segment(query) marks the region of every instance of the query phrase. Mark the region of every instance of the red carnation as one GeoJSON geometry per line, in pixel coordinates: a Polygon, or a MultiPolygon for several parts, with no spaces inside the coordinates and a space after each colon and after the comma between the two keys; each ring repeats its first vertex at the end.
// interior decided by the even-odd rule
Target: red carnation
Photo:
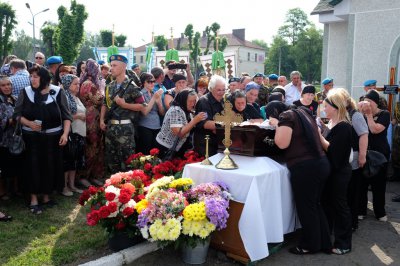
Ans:
{"type": "Polygon", "coordinates": [[[139,202],[141,200],[145,198],[146,197],[142,194],[139,195],[135,196],[134,195],[134,200],[135,202],[139,202]]]}
{"type": "Polygon", "coordinates": [[[85,203],[90,197],[91,196],[88,190],[85,190],[81,195],[79,199],[79,204],[83,206],[85,203]]]}
{"type": "Polygon", "coordinates": [[[145,163],[144,168],[145,171],[151,171],[152,167],[153,166],[149,163],[145,163]]]}
{"type": "Polygon", "coordinates": [[[97,189],[95,186],[90,186],[89,189],[89,193],[92,195],[96,194],[98,190],[97,189]]]}
{"type": "Polygon", "coordinates": [[[87,224],[90,226],[95,226],[98,222],[100,218],[99,215],[99,211],[95,210],[93,210],[93,211],[87,214],[87,224]]]}
{"type": "Polygon", "coordinates": [[[119,221],[115,226],[115,227],[117,230],[121,230],[125,228],[126,225],[125,224],[123,221],[119,221]]]}
{"type": "Polygon", "coordinates": [[[159,154],[159,150],[160,149],[154,148],[150,150],[150,155],[155,156],[159,154]]]}
{"type": "Polygon", "coordinates": [[[115,198],[116,196],[117,195],[111,192],[107,192],[105,195],[106,200],[109,201],[113,201],[115,198]]]}
{"type": "Polygon", "coordinates": [[[123,211],[122,214],[126,217],[127,217],[133,214],[134,213],[134,209],[130,207],[126,207],[123,211]]]}
{"type": "Polygon", "coordinates": [[[110,213],[115,213],[113,212],[117,211],[117,203],[115,202],[110,202],[107,206],[109,210],[110,213]]]}
{"type": "Polygon", "coordinates": [[[102,206],[99,210],[99,215],[101,219],[102,217],[102,219],[106,218],[110,215],[110,211],[108,207],[106,206],[102,206]]]}
{"type": "Polygon", "coordinates": [[[125,204],[128,203],[131,198],[131,194],[127,191],[125,190],[121,190],[120,194],[118,198],[118,199],[121,204],[125,204]]]}

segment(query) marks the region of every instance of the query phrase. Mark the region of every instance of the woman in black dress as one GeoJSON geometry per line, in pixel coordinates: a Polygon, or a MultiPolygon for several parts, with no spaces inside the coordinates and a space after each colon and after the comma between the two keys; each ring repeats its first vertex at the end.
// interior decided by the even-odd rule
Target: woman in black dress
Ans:
{"type": "Polygon", "coordinates": [[[30,194],[30,209],[33,214],[40,214],[42,211],[42,206],[49,207],[54,206],[55,202],[48,197],[56,189],[61,191],[64,181],[62,147],[66,145],[70,128],[72,118],[68,108],[67,98],[64,91],[58,87],[50,84],[51,78],[48,70],[35,64],[33,67],[29,69],[31,86],[24,88],[19,95],[14,112],[14,118],[20,117],[22,126],[23,136],[26,146],[26,154],[24,165],[24,175],[23,180],[25,193],[30,194]],[[39,205],[38,198],[42,193],[43,197],[42,205],[39,205]]]}
{"type": "Polygon", "coordinates": [[[303,106],[309,109],[312,113],[314,117],[316,117],[318,113],[318,102],[314,100],[315,98],[316,89],[315,88],[313,85],[308,85],[304,87],[301,93],[301,98],[298,100],[293,102],[294,105],[299,106],[297,107],[303,106]]]}
{"type": "Polygon", "coordinates": [[[289,107],[282,102],[278,101],[272,101],[266,105],[266,115],[271,125],[276,126],[275,143],[279,148],[284,149],[285,160],[290,172],[290,179],[298,216],[302,227],[302,233],[301,238],[297,246],[289,249],[290,252],[299,255],[309,254],[321,251],[325,252],[331,249],[331,245],[328,225],[325,214],[320,203],[322,190],[330,172],[330,166],[327,158],[318,139],[318,127],[310,112],[303,107],[296,109],[288,110],[289,107]]]}
{"type": "Polygon", "coordinates": [[[347,191],[352,173],[352,169],[349,161],[352,143],[352,127],[347,118],[347,99],[338,91],[331,90],[324,102],[325,110],[326,114],[329,119],[328,128],[324,132],[324,136],[320,134],[320,138],[323,149],[326,151],[331,165],[331,173],[325,186],[323,200],[323,204],[328,220],[331,232],[333,230],[335,239],[332,253],[339,255],[345,254],[351,252],[351,242],[352,232],[351,225],[352,221],[351,214],[347,199],[347,191]]]}

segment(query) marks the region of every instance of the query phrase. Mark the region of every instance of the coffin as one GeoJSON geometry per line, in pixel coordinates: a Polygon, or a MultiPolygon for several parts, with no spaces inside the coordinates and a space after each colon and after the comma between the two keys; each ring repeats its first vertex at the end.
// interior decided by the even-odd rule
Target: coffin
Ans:
{"type": "MultiPolygon", "coordinates": [[[[232,144],[229,148],[231,154],[234,154],[248,156],[266,156],[270,157],[274,159],[279,159],[282,154],[282,150],[279,149],[274,143],[275,130],[271,129],[265,129],[258,126],[250,125],[245,126],[236,126],[231,129],[231,136],[232,144]]],[[[217,133],[218,148],[218,152],[223,152],[225,148],[222,142],[224,138],[224,127],[217,127],[216,133],[217,133]]]]}

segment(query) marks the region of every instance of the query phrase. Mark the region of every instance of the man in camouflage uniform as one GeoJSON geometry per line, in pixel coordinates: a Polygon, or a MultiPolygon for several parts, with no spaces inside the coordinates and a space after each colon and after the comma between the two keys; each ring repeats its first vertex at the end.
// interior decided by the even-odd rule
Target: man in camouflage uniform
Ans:
{"type": "Polygon", "coordinates": [[[257,102],[258,103],[260,107],[265,106],[268,102],[268,98],[272,90],[272,89],[269,88],[264,86],[263,82],[264,76],[262,73],[258,73],[254,75],[253,80],[256,83],[260,86],[257,102]]]}
{"type": "Polygon", "coordinates": [[[126,170],[125,162],[128,157],[135,152],[135,121],[138,117],[138,112],[143,110],[146,104],[138,86],[133,82],[131,82],[125,74],[128,61],[126,57],[121,55],[112,55],[110,58],[112,81],[107,85],[105,93],[105,99],[101,109],[100,124],[101,129],[105,131],[105,151],[106,169],[111,174],[126,170]]]}
{"type": "Polygon", "coordinates": [[[329,91],[330,90],[333,88],[333,78],[327,77],[321,83],[323,87],[320,91],[316,94],[315,99],[318,103],[320,112],[319,116],[324,123],[327,124],[329,120],[326,116],[326,112],[325,114],[323,103],[326,98],[329,91]]]}

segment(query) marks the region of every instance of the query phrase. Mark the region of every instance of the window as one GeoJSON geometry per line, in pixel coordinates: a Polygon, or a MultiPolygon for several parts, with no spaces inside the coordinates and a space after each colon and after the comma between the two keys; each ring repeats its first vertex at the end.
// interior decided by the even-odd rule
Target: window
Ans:
{"type": "Polygon", "coordinates": [[[248,61],[250,61],[250,52],[248,52],[248,61]]]}
{"type": "Polygon", "coordinates": [[[257,57],[257,53],[255,53],[255,61],[256,63],[258,58],[257,57]]]}
{"type": "Polygon", "coordinates": [[[140,58],[140,63],[143,63],[143,55],[141,55],[140,58]]]}

